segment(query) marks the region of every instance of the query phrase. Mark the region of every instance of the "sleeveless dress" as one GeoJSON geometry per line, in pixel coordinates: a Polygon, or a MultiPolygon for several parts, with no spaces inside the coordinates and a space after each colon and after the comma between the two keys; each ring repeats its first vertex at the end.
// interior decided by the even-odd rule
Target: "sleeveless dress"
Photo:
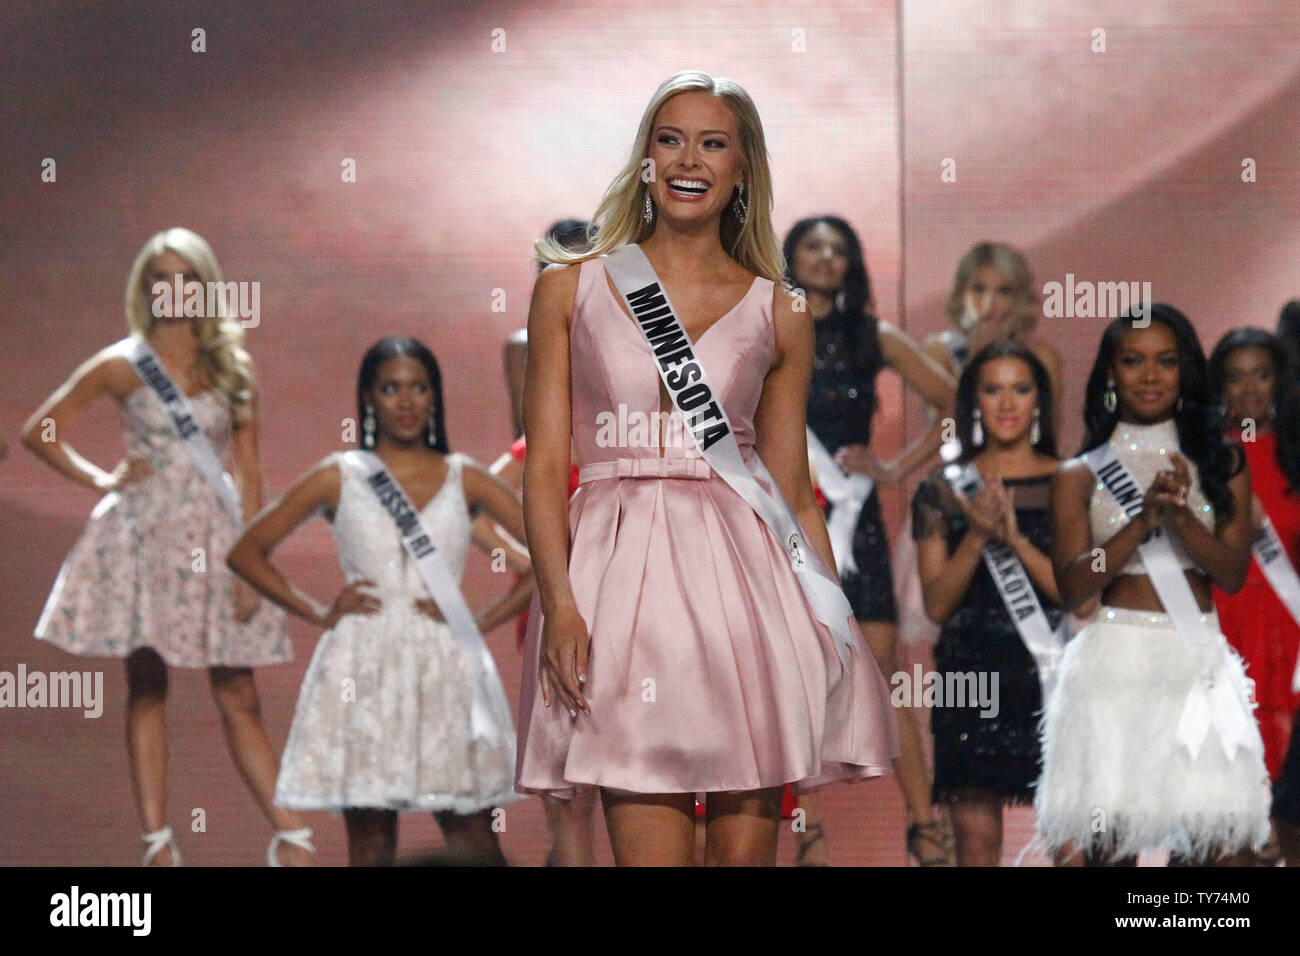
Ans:
{"type": "MultiPolygon", "coordinates": [[[[283,662],[292,658],[285,613],[266,599],[245,624],[234,620],[234,575],[226,566],[226,556],[241,530],[197,468],[153,390],[143,385],[126,396],[122,408],[126,455],[147,460],[153,472],[141,480],[104,496],[93,510],[88,525],[66,559],[36,627],[35,636],[74,654],[122,658],[143,647],[152,647],[168,665],[182,667],[253,666],[283,662]]],[[[219,459],[224,459],[231,442],[230,402],[224,391],[210,390],[190,398],[195,415],[219,459]]]]}
{"type": "MultiPolygon", "coordinates": [[[[983,718],[979,705],[934,707],[929,713],[934,742],[934,802],[964,800],[973,794],[992,794],[1009,803],[1030,802],[1040,770],[1038,727],[1042,711],[1041,685],[1036,666],[982,558],[959,605],[944,623],[934,650],[935,669],[948,687],[948,674],[997,674],[997,714],[983,718]]],[[[912,502],[912,529],[917,538],[942,532],[951,556],[966,534],[968,522],[942,469],[920,484],[912,502]]],[[[1051,554],[1049,499],[1052,475],[1003,480],[1015,494],[1017,527],[1040,552],[1051,554]]],[[[1035,584],[1033,588],[1051,629],[1057,628],[1064,613],[1060,606],[1048,600],[1035,584]]]]}
{"type": "MultiPolygon", "coordinates": [[[[1255,715],[1264,741],[1266,762],[1271,778],[1277,781],[1287,750],[1292,719],[1300,705],[1300,694],[1292,693],[1291,686],[1300,644],[1300,627],[1272,588],[1253,556],[1244,585],[1233,595],[1215,587],[1214,598],[1223,632],[1247,664],[1247,675],[1254,683],[1258,708],[1255,715]]],[[[1288,482],[1276,460],[1277,437],[1274,431],[1254,436],[1254,440],[1242,442],[1239,430],[1234,435],[1247,456],[1251,471],[1252,490],[1264,506],[1293,566],[1300,566],[1300,495],[1287,493],[1288,482]]]]}
{"type": "MultiPolygon", "coordinates": [[[[586,693],[592,710],[573,719],[557,702],[546,708],[537,681],[542,616],[536,595],[530,615],[520,707],[518,790],[570,796],[576,787],[595,785],[638,794],[752,790],[795,782],[802,790],[838,779],[867,777],[887,772],[898,750],[896,725],[884,680],[865,646],[854,647],[847,672],[842,668],[829,630],[816,623],[781,544],[740,496],[708,467],[689,437],[664,444],[633,440],[632,425],[659,413],[659,378],[650,348],[609,285],[600,258],[582,263],[570,327],[572,438],[582,484],[569,501],[570,580],[577,607],[592,637],[586,693]],[[602,426],[611,414],[631,422],[625,436],[602,426]]],[[[747,461],[755,457],[753,418],[774,353],[773,282],[758,278],[741,301],[694,343],[747,461]]],[[[669,432],[681,436],[680,421],[674,412],[669,432]]]]}
{"type": "MultiPolygon", "coordinates": [[[[877,406],[875,386],[877,376],[884,363],[877,334],[878,320],[872,315],[852,317],[836,311],[815,323],[815,348],[812,377],[807,408],[807,424],[832,457],[844,445],[855,443],[870,446],[872,419],[877,406]],[[854,361],[853,339],[861,335],[862,347],[859,359],[854,361]]],[[[841,584],[858,620],[897,623],[898,615],[886,533],[875,487],[863,505],[853,537],[852,552],[857,568],[842,575],[841,584]]]]}
{"type": "MultiPolygon", "coordinates": [[[[1230,760],[1212,726],[1194,759],[1175,738],[1179,720],[1198,673],[1188,644],[1166,613],[1102,606],[1091,622],[1066,645],[1056,686],[1045,712],[1042,733],[1043,771],[1035,793],[1039,837],[1050,850],[1072,843],[1107,857],[1129,857],[1160,846],[1185,859],[1203,860],[1213,852],[1233,853],[1247,846],[1261,846],[1268,835],[1269,789],[1262,754],[1239,746],[1230,760]]],[[[1110,441],[1142,490],[1149,487],[1157,472],[1170,468],[1169,455],[1180,448],[1172,420],[1144,426],[1120,422],[1110,441]]],[[[1098,480],[1090,500],[1089,517],[1092,545],[1099,548],[1129,521],[1113,497],[1098,480]]],[[[1187,461],[1193,480],[1187,496],[1189,510],[1207,527],[1213,529],[1214,511],[1201,491],[1195,463],[1187,461]]],[[[1244,695],[1246,682],[1238,656],[1228,647],[1225,678],[1244,695]]],[[[1120,574],[1146,574],[1146,566],[1136,550],[1120,574]]],[[[1197,566],[1172,535],[1173,552],[1185,570],[1197,566]]],[[[1202,613],[1202,622],[1213,631],[1220,630],[1216,613],[1202,613]]]]}
{"type": "MultiPolygon", "coordinates": [[[[331,528],[347,580],[369,579],[377,585],[366,590],[383,602],[374,615],[347,614],[321,637],[305,675],[277,781],[275,804],[298,810],[358,808],[445,811],[467,814],[519,800],[512,788],[513,739],[494,747],[474,743],[469,736],[475,665],[445,625],[416,610],[414,600],[429,596],[421,578],[406,552],[392,519],[355,469],[335,455],[340,474],[339,504],[331,528]]],[[[462,576],[470,537],[470,518],[462,486],[463,454],[450,454],[445,482],[420,513],[420,519],[455,580],[462,576]]]]}

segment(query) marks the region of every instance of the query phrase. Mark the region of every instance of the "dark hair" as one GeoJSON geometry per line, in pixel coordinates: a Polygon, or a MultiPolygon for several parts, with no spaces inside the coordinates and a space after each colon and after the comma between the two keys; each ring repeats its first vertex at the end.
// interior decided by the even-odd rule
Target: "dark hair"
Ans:
{"type": "Polygon", "coordinates": [[[449,449],[444,419],[445,412],[439,367],[435,358],[428,348],[417,340],[404,336],[393,336],[382,339],[370,347],[363,357],[357,381],[357,422],[364,421],[366,394],[374,385],[380,365],[389,359],[406,356],[416,359],[424,368],[428,376],[434,399],[434,423],[437,440],[434,444],[429,442],[427,428],[423,433],[425,443],[430,449],[449,455],[449,449]]]}
{"type": "MultiPolygon", "coordinates": [[[[584,251],[588,249],[595,234],[588,221],[570,218],[555,221],[548,227],[545,236],[571,251],[584,251]]],[[[550,263],[546,261],[538,260],[538,272],[544,271],[550,263]]]]}
{"type": "Polygon", "coordinates": [[[1289,357],[1292,369],[1300,372],[1300,299],[1292,299],[1281,308],[1276,328],[1276,334],[1289,357]]]}
{"type": "Polygon", "coordinates": [[[842,327],[850,361],[856,369],[865,370],[869,354],[875,351],[875,343],[867,343],[865,339],[868,323],[874,329],[874,322],[863,322],[865,316],[874,320],[874,302],[872,298],[870,278],[859,238],[848,222],[838,216],[822,215],[801,219],[791,228],[784,241],[783,252],[786,264],[786,281],[790,288],[798,288],[799,284],[794,274],[794,253],[801,239],[817,225],[824,223],[839,232],[844,239],[847,262],[844,284],[837,297],[834,311],[821,321],[842,327]]]}
{"type": "Polygon", "coordinates": [[[993,360],[1011,358],[1023,361],[1029,368],[1037,389],[1036,405],[1039,415],[1039,441],[1032,446],[1036,452],[1055,458],[1057,453],[1052,414],[1053,398],[1051,381],[1045,366],[1029,347],[1015,340],[1006,339],[993,342],[974,355],[963,370],[957,384],[955,413],[957,438],[963,450],[959,460],[968,461],[982,448],[972,442],[973,415],[978,403],[976,394],[981,366],[993,360]]]}
{"type": "Polygon", "coordinates": [[[1228,331],[1219,341],[1208,360],[1208,378],[1210,391],[1224,417],[1224,428],[1228,427],[1226,406],[1223,400],[1227,363],[1232,353],[1244,348],[1260,348],[1270,353],[1274,374],[1274,404],[1273,427],[1277,440],[1276,452],[1277,462],[1292,491],[1300,490],[1300,387],[1296,383],[1294,366],[1280,339],[1271,333],[1257,328],[1239,328],[1228,331]]]}
{"type": "MultiPolygon", "coordinates": [[[[1163,303],[1152,303],[1146,323],[1158,323],[1170,329],[1176,340],[1179,369],[1179,400],[1173,414],[1181,453],[1196,465],[1202,492],[1221,518],[1231,517],[1234,505],[1228,482],[1244,466],[1244,454],[1238,446],[1225,438],[1222,420],[1214,411],[1207,375],[1207,364],[1202,347],[1192,325],[1178,309],[1163,303]]],[[[1119,420],[1119,405],[1113,413],[1106,410],[1103,402],[1122,335],[1134,328],[1139,318],[1129,312],[1111,322],[1103,333],[1098,352],[1086,386],[1084,408],[1085,437],[1080,454],[1107,443],[1119,420]]]]}

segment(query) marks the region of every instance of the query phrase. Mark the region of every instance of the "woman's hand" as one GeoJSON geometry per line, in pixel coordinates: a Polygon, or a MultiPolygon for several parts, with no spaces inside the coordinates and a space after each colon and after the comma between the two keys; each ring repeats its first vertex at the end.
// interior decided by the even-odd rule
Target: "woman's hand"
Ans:
{"type": "Polygon", "coordinates": [[[415,598],[413,603],[418,612],[425,614],[433,620],[440,623],[445,623],[445,620],[436,602],[431,598],[415,598]]]}
{"type": "Polygon", "coordinates": [[[374,582],[366,579],[360,579],[348,583],[337,595],[332,605],[320,621],[321,626],[326,629],[333,628],[340,618],[347,614],[375,614],[383,604],[378,597],[364,592],[360,589],[367,586],[374,587],[374,582]]]}
{"type": "Polygon", "coordinates": [[[897,484],[901,478],[892,463],[882,462],[871,453],[866,445],[859,443],[853,443],[840,447],[835,456],[835,460],[841,469],[849,473],[865,474],[879,485],[886,486],[897,484]]]}
{"type": "Polygon", "coordinates": [[[147,459],[139,458],[128,458],[122,460],[113,470],[104,477],[96,480],[95,484],[98,490],[106,492],[120,491],[124,488],[139,481],[153,473],[153,469],[147,459]]]}
{"type": "Polygon", "coordinates": [[[585,622],[574,607],[554,611],[545,616],[540,651],[540,679],[544,703],[549,707],[555,698],[575,719],[579,709],[590,715],[590,706],[583,694],[583,686],[587,679],[587,666],[590,647],[590,637],[585,622]]]}
{"type": "Polygon", "coordinates": [[[1142,510],[1138,517],[1143,520],[1148,531],[1165,518],[1173,516],[1187,507],[1186,497],[1191,485],[1191,476],[1185,460],[1177,452],[1171,456],[1172,469],[1158,472],[1144,496],[1142,510]]]}
{"type": "Polygon", "coordinates": [[[234,618],[238,623],[245,623],[253,617],[259,606],[261,598],[254,588],[247,582],[241,578],[236,578],[234,596],[235,601],[234,618]]]}
{"type": "Polygon", "coordinates": [[[959,491],[954,490],[954,495],[965,515],[970,528],[983,537],[1001,540],[1005,523],[1002,503],[989,485],[985,483],[972,498],[959,491]]]}

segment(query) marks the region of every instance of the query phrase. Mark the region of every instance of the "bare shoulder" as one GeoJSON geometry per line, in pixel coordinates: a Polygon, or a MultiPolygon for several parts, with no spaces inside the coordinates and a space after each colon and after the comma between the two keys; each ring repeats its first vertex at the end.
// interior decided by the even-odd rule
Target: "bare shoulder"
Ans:
{"type": "Polygon", "coordinates": [[[126,347],[130,340],[126,339],[112,344],[98,351],[79,367],[74,374],[75,379],[84,381],[102,391],[108,392],[121,400],[143,384],[126,355],[126,347]]]}
{"type": "Polygon", "coordinates": [[[1091,488],[1096,479],[1091,469],[1082,458],[1073,458],[1060,463],[1053,473],[1053,493],[1075,498],[1083,499],[1089,496],[1091,488]]]}
{"type": "Polygon", "coordinates": [[[529,318],[529,327],[535,332],[540,324],[544,327],[567,326],[576,299],[581,264],[562,265],[552,264],[540,274],[534,286],[529,318]]]}

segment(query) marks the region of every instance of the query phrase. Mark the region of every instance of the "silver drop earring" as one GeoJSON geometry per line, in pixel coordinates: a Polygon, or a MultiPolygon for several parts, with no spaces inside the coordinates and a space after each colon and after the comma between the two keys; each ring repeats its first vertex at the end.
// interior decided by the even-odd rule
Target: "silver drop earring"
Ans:
{"type": "Polygon", "coordinates": [[[1113,414],[1117,408],[1117,395],[1113,381],[1108,383],[1102,397],[1103,406],[1107,412],[1113,414]]]}
{"type": "Polygon", "coordinates": [[[431,409],[428,419],[427,442],[430,447],[436,447],[438,439],[435,416],[431,409]]]}
{"type": "Polygon", "coordinates": [[[1041,409],[1037,407],[1034,410],[1030,432],[1030,438],[1031,446],[1035,446],[1039,444],[1041,438],[1040,415],[1041,409]]]}
{"type": "Polygon", "coordinates": [[[744,184],[742,181],[737,188],[737,196],[732,208],[735,215],[741,226],[746,222],[747,208],[743,200],[744,184]]]}
{"type": "Polygon", "coordinates": [[[365,415],[363,421],[363,448],[370,449],[374,447],[376,426],[373,407],[366,404],[365,415]]]}
{"type": "Polygon", "coordinates": [[[643,219],[648,224],[653,223],[654,217],[654,211],[650,195],[648,188],[644,197],[643,219]]]}
{"type": "Polygon", "coordinates": [[[972,425],[971,438],[973,445],[978,446],[982,446],[984,442],[984,437],[982,423],[982,414],[980,409],[976,408],[973,413],[973,421],[972,425]]]}

